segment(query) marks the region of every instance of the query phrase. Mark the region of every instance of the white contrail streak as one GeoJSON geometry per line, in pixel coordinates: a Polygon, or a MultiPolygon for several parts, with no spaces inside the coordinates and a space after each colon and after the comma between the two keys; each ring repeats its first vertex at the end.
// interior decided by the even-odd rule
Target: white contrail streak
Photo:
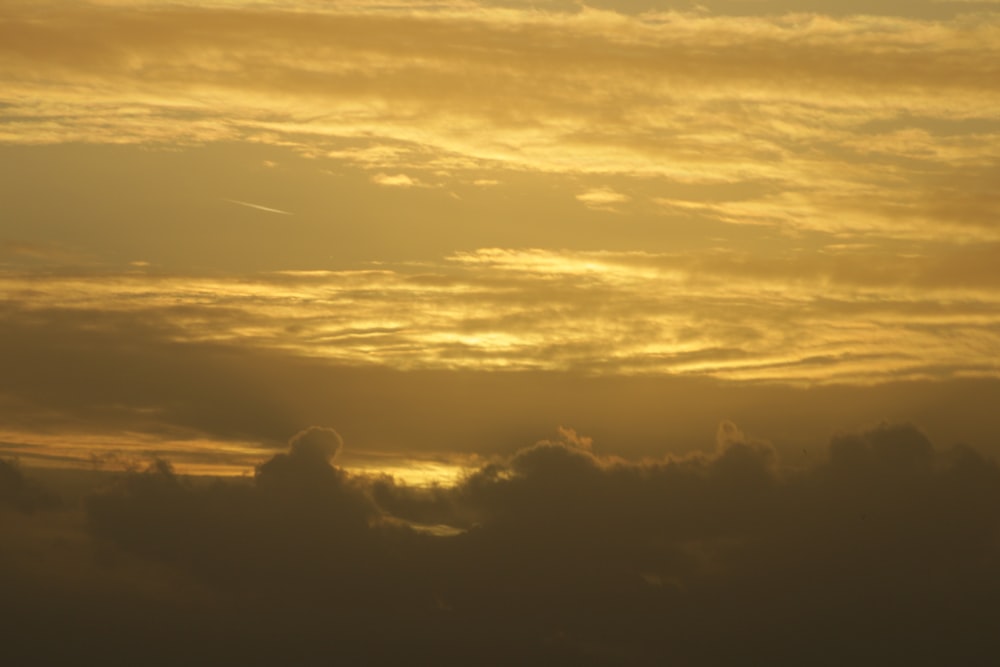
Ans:
{"type": "Polygon", "coordinates": [[[228,198],[224,198],[224,201],[243,206],[267,212],[285,215],[293,215],[293,213],[248,202],[228,198]]]}

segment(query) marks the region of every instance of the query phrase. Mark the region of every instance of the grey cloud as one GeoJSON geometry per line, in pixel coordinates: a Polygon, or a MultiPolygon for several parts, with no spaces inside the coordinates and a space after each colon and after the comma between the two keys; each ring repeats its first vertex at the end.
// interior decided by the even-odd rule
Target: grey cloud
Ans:
{"type": "MultiPolygon", "coordinates": [[[[994,646],[983,624],[989,613],[983,588],[998,557],[996,502],[1000,501],[1000,470],[967,447],[936,453],[924,435],[909,426],[882,426],[870,432],[838,437],[831,444],[830,461],[800,473],[777,473],[768,449],[747,444],[724,428],[725,449],[713,457],[643,465],[601,463],[583,451],[549,443],[521,452],[506,464],[481,470],[455,492],[483,513],[467,539],[481,548],[480,557],[503,549],[506,564],[493,573],[526,605],[547,604],[552,614],[572,628],[575,605],[626,615],[631,629],[618,647],[624,652],[642,642],[659,656],[710,664],[748,655],[782,664],[813,654],[818,641],[831,661],[917,658],[926,650],[939,657],[954,649],[966,659],[982,656],[994,646]],[[867,657],[866,633],[880,627],[879,658],[867,657]],[[937,638],[921,637],[924,622],[933,624],[937,638]],[[657,589],[655,595],[639,586],[640,580],[657,589]]],[[[582,651],[596,630],[582,623],[568,633],[582,651]]],[[[469,581],[463,585],[485,594],[482,582],[469,581]]]]}
{"type": "Polygon", "coordinates": [[[343,441],[341,437],[334,429],[314,426],[298,433],[289,442],[290,449],[289,460],[316,461],[322,461],[329,462],[333,460],[343,447],[343,441]]]}
{"type": "Polygon", "coordinates": [[[370,553],[369,522],[375,518],[375,509],[360,488],[340,470],[331,466],[325,450],[315,445],[329,445],[331,431],[313,429],[292,439],[288,454],[280,453],[258,466],[254,481],[205,483],[198,485],[176,475],[167,461],[157,460],[144,471],[126,474],[117,484],[88,498],[87,509],[93,533],[140,555],[155,558],[189,569],[197,576],[226,589],[246,589],[247,596],[297,596],[310,599],[330,593],[330,586],[355,586],[349,581],[334,582],[345,568],[364,568],[365,555],[370,553]]]}
{"type": "Polygon", "coordinates": [[[0,507],[6,506],[22,512],[30,513],[40,509],[50,509],[59,505],[58,499],[32,480],[26,479],[16,461],[0,459],[0,507]]]}
{"type": "MultiPolygon", "coordinates": [[[[236,438],[254,431],[254,438],[279,438],[295,428],[296,418],[288,419],[278,389],[255,381],[251,386],[242,380],[248,371],[247,358],[239,348],[213,344],[179,344],[174,341],[177,331],[166,313],[146,312],[140,315],[108,312],[55,310],[19,311],[7,304],[0,339],[3,349],[18,350],[18,355],[6,355],[0,366],[3,370],[0,392],[17,400],[7,419],[25,426],[34,419],[71,426],[82,418],[96,426],[102,424],[182,436],[203,430],[236,438]]],[[[259,378],[269,363],[258,357],[252,373],[259,378]]]]}
{"type": "MultiPolygon", "coordinates": [[[[98,550],[73,549],[80,573],[90,572],[88,559],[99,553],[109,593],[72,586],[72,575],[45,595],[45,610],[25,602],[43,585],[33,576],[8,589],[27,612],[9,622],[8,655],[134,656],[155,634],[173,630],[198,639],[198,656],[216,662],[221,654],[257,665],[294,655],[299,663],[325,660],[333,646],[343,659],[390,665],[415,651],[439,664],[559,663],[572,664],[731,664],[736,659],[788,665],[816,659],[833,665],[952,659],[968,664],[992,654],[997,644],[989,619],[998,588],[994,572],[1000,561],[1000,467],[968,446],[939,450],[913,425],[888,424],[831,438],[827,455],[807,466],[791,465],[766,443],[746,436],[732,423],[721,424],[715,452],[637,462],[601,455],[601,441],[591,444],[571,429],[483,466],[453,488],[412,489],[390,480],[352,478],[328,459],[340,441],[330,430],[308,429],[260,467],[254,480],[211,481],[179,478],[165,461],[118,477],[87,500],[88,530],[98,550]],[[465,533],[443,538],[415,532],[405,524],[431,520],[465,526],[465,533]],[[112,622],[86,637],[71,632],[86,610],[112,622]],[[37,644],[32,640],[44,626],[66,641],[37,644]],[[152,582],[170,582],[176,594],[152,593],[152,582]],[[145,614],[143,623],[127,622],[130,612],[145,614]],[[131,633],[105,644],[120,627],[131,633]]],[[[168,664],[191,647],[172,641],[149,659],[168,664]]],[[[39,512],[26,520],[40,530],[56,515],[39,512]]],[[[32,531],[6,536],[12,547],[32,531]]]]}

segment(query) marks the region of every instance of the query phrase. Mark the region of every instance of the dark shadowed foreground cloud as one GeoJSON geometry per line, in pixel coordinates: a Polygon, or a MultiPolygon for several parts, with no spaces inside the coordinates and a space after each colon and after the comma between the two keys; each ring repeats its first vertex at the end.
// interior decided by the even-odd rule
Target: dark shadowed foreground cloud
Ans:
{"type": "MultiPolygon", "coordinates": [[[[400,664],[416,660],[421,664],[985,664],[998,648],[994,603],[1000,593],[1000,468],[969,447],[939,450],[912,425],[889,425],[833,438],[823,461],[805,469],[787,467],[767,444],[746,438],[732,423],[721,424],[715,453],[637,463],[601,457],[571,429],[476,470],[453,488],[414,489],[392,480],[353,477],[336,466],[341,437],[330,429],[309,428],[292,439],[289,450],[260,465],[254,479],[202,481],[177,476],[165,460],[120,477],[83,500],[82,509],[52,508],[27,515],[17,503],[4,503],[0,583],[5,591],[4,649],[21,664],[69,661],[102,664],[127,660],[171,664],[400,664]]],[[[19,469],[3,467],[1,498],[16,497],[27,482],[19,469]]]]}
{"type": "Polygon", "coordinates": [[[26,513],[31,513],[39,509],[48,509],[58,505],[56,498],[43,490],[40,486],[25,478],[16,462],[0,459],[0,508],[11,508],[26,513]]]}

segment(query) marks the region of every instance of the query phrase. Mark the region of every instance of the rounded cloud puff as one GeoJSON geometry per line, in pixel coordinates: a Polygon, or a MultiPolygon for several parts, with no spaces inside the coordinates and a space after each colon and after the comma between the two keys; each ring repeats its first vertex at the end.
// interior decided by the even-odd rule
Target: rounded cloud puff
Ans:
{"type": "Polygon", "coordinates": [[[326,427],[311,426],[292,437],[289,442],[290,449],[289,454],[293,459],[328,462],[332,461],[340,451],[343,445],[343,440],[337,431],[332,428],[326,427]]]}

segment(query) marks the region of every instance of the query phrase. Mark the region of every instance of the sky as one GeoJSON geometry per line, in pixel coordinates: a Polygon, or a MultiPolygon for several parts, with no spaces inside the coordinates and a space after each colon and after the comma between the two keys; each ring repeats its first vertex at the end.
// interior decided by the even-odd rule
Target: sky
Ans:
{"type": "Polygon", "coordinates": [[[6,451],[34,462],[68,464],[119,451],[170,456],[186,471],[248,471],[262,448],[276,450],[307,425],[340,427],[359,466],[366,454],[507,453],[565,426],[590,433],[612,453],[651,454],[711,447],[716,425],[727,418],[780,446],[821,445],[838,430],[868,427],[882,420],[916,422],[945,442],[992,446],[1000,369],[997,176],[1000,135],[997,6],[988,2],[477,3],[473,2],[7,2],[0,3],[0,197],[5,203],[0,238],[4,355],[0,403],[6,451]],[[229,451],[209,465],[192,454],[229,451]],[[793,423],[803,411],[812,415],[812,427],[793,423]]]}
{"type": "MultiPolygon", "coordinates": [[[[532,655],[554,662],[728,664],[740,654],[799,664],[806,647],[831,645],[830,664],[904,659],[959,641],[973,655],[989,643],[977,625],[999,555],[1000,351],[1000,6],[996,0],[707,0],[700,2],[645,0],[213,0],[0,0],[0,517],[9,525],[3,575],[25,603],[24,638],[43,631],[46,599],[75,623],[97,595],[130,638],[121,651],[142,651],[151,629],[130,622],[130,608],[155,614],[159,627],[189,633],[219,613],[233,620],[203,642],[224,652],[248,628],[269,627],[308,656],[327,628],[317,619],[357,612],[336,631],[355,654],[418,644],[431,655],[465,664],[501,630],[510,641],[495,659],[532,655]],[[764,598],[775,620],[816,623],[781,641],[753,609],[764,598]],[[944,626],[940,646],[903,640],[930,626],[944,626]],[[705,648],[718,623],[734,633],[726,647],[705,648]],[[864,581],[888,578],[886,600],[873,602],[864,581]],[[284,594],[302,604],[303,614],[279,619],[284,594]],[[262,584],[246,608],[239,593],[249,580],[262,584]],[[383,618],[391,640],[378,644],[373,618],[383,618]],[[456,630],[472,637],[465,647],[442,639],[456,630]],[[31,560],[59,542],[68,554],[31,560]],[[319,594],[341,599],[330,612],[319,594]],[[658,635],[654,616],[674,629],[658,635]]],[[[66,646],[94,651],[102,636],[79,633],[66,646]]]]}

